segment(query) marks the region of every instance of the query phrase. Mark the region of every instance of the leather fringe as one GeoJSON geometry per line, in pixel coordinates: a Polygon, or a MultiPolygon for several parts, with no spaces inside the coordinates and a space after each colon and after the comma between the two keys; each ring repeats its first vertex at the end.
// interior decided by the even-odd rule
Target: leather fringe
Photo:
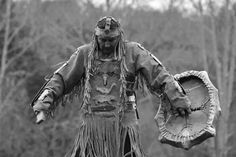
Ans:
{"type": "Polygon", "coordinates": [[[89,114],[85,117],[82,125],[79,130],[78,135],[75,141],[72,153],[66,157],[77,157],[75,156],[84,157],[125,157],[130,154],[135,154],[135,157],[145,157],[144,153],[141,151],[141,147],[138,130],[138,125],[133,123],[127,126],[120,124],[119,117],[108,117],[110,118],[99,116],[89,114]],[[127,134],[129,137],[131,146],[130,151],[125,154],[124,155],[125,138],[127,134]]]}

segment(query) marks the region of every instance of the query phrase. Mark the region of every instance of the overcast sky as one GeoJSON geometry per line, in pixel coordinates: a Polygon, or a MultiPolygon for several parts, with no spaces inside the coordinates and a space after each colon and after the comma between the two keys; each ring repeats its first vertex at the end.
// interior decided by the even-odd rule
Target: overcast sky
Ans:
{"type": "MultiPolygon", "coordinates": [[[[139,2],[139,6],[142,5],[148,5],[152,7],[153,8],[163,10],[167,9],[168,5],[171,0],[135,0],[139,2]]],[[[182,7],[190,11],[193,9],[191,1],[196,1],[194,2],[202,1],[203,3],[203,4],[210,0],[176,0],[181,3],[177,5],[180,6],[184,6],[182,7]]],[[[100,5],[105,3],[107,1],[105,0],[90,0],[96,5],[100,5]]],[[[219,6],[223,4],[226,0],[211,0],[215,3],[219,5],[219,6]]],[[[41,0],[44,1],[66,1],[64,0],[41,0]]],[[[111,2],[117,3],[120,0],[111,0],[111,2]]],[[[127,4],[128,3],[134,1],[132,0],[125,0],[127,4]]],[[[236,0],[228,0],[231,2],[236,2],[236,0]]],[[[78,2],[81,1],[87,1],[85,0],[77,0],[78,2]]],[[[16,1],[22,1],[20,0],[13,0],[16,1]]],[[[25,1],[29,1],[31,0],[27,0],[25,1]]]]}
{"type": "MultiPolygon", "coordinates": [[[[167,8],[168,5],[170,0],[138,0],[141,4],[143,1],[143,4],[147,4],[147,1],[149,5],[154,8],[160,9],[167,8]]],[[[184,1],[183,5],[185,6],[185,8],[193,9],[192,8],[191,0],[183,0],[184,1]]],[[[98,5],[103,4],[107,1],[105,0],[91,0],[93,1],[98,5]]],[[[223,1],[226,1],[224,0],[213,0],[214,2],[220,4],[218,5],[222,4],[223,1]]],[[[207,0],[201,0],[204,4],[207,0]]],[[[131,1],[130,2],[133,0],[126,0],[127,2],[131,1]]],[[[230,0],[235,2],[236,0],[230,0]]],[[[192,0],[195,1],[200,1],[198,0],[192,0]]],[[[182,5],[181,3],[180,5],[182,5]]]]}
{"type": "MultiPolygon", "coordinates": [[[[170,0],[143,0],[144,3],[148,2],[150,5],[151,6],[157,8],[162,8],[163,5],[168,4],[166,3],[170,0]]],[[[94,1],[96,4],[101,5],[99,4],[103,4],[107,1],[105,0],[91,0],[94,1]]],[[[129,4],[129,1],[131,2],[132,0],[126,0],[129,4]]],[[[140,3],[142,3],[142,0],[139,0],[140,3]]]]}

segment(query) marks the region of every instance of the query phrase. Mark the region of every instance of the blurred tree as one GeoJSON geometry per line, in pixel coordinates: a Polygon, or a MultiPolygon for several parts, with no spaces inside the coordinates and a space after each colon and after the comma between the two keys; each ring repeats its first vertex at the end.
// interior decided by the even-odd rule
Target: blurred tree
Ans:
{"type": "Polygon", "coordinates": [[[204,68],[208,70],[211,62],[206,62],[208,57],[210,61],[213,60],[214,66],[209,72],[211,76],[215,76],[216,85],[219,90],[221,105],[223,113],[217,126],[217,135],[215,141],[215,157],[226,157],[229,151],[232,147],[228,142],[231,137],[233,133],[229,131],[230,115],[231,114],[230,110],[232,103],[233,97],[233,90],[235,71],[235,56],[236,58],[235,45],[236,40],[235,35],[235,11],[233,7],[232,9],[233,3],[229,0],[225,0],[222,7],[218,8],[220,7],[214,1],[210,0],[207,1],[207,5],[203,6],[203,2],[200,0],[196,2],[192,1],[201,17],[202,21],[201,23],[202,37],[202,54],[204,61],[204,68]],[[210,36],[211,44],[211,55],[207,55],[205,49],[205,35],[204,35],[207,30],[210,36]],[[203,17],[210,13],[210,25],[208,26],[204,24],[203,17]],[[203,8],[206,8],[205,13],[203,8]]]}
{"type": "MultiPolygon", "coordinates": [[[[217,83],[217,85],[219,92],[223,114],[218,124],[218,132],[216,138],[216,157],[227,157],[229,150],[233,148],[228,145],[228,141],[231,137],[233,133],[228,130],[230,122],[230,105],[232,105],[233,85],[235,74],[235,59],[236,55],[235,48],[235,44],[236,40],[235,35],[235,12],[231,8],[230,1],[226,0],[222,9],[220,22],[224,22],[220,26],[221,31],[217,35],[216,28],[216,24],[216,20],[215,22],[212,16],[212,21],[213,31],[214,32],[213,37],[215,45],[214,52],[214,59],[217,83]],[[220,37],[216,36],[219,35],[220,37]]],[[[213,3],[214,2],[210,1],[210,6],[213,7],[213,3]]]]}
{"type": "MultiPolygon", "coordinates": [[[[50,73],[60,66],[59,62],[64,62],[74,52],[75,48],[91,41],[95,23],[101,17],[107,15],[111,15],[121,20],[122,25],[127,39],[141,43],[147,49],[154,53],[172,73],[178,73],[183,71],[192,69],[197,70],[209,70],[210,76],[216,83],[216,74],[215,65],[226,63],[227,60],[222,59],[227,49],[228,49],[228,68],[232,72],[233,58],[234,47],[235,42],[233,33],[230,33],[229,43],[228,41],[229,48],[224,47],[225,43],[221,40],[226,31],[222,25],[224,17],[223,8],[221,13],[215,12],[210,17],[209,10],[202,10],[202,12],[194,13],[184,12],[182,5],[184,0],[170,0],[167,7],[159,11],[147,6],[147,1],[134,0],[129,2],[124,0],[108,1],[100,6],[98,6],[91,0],[77,0],[43,1],[39,0],[25,1],[16,1],[0,0],[0,28],[1,68],[0,73],[1,89],[1,100],[5,103],[1,103],[0,112],[1,121],[0,124],[0,143],[4,143],[0,148],[0,156],[26,156],[43,157],[62,156],[69,150],[80,124],[79,115],[79,111],[80,105],[72,103],[63,108],[59,106],[56,111],[54,120],[49,121],[42,125],[38,126],[33,125],[33,112],[29,110],[29,106],[25,106],[43,83],[43,76],[50,73]],[[217,52],[219,63],[215,62],[212,52],[217,52]]],[[[145,97],[139,96],[139,103],[141,131],[142,142],[146,152],[151,157],[159,156],[163,157],[180,156],[191,156],[195,157],[202,156],[211,156],[208,147],[207,141],[187,152],[165,145],[160,144],[157,140],[152,140],[158,138],[158,129],[152,121],[158,106],[159,98],[152,98],[152,100],[149,95],[145,97]]],[[[228,19],[230,28],[231,32],[235,29],[232,21],[228,19]]],[[[198,3],[196,9],[200,9],[202,4],[198,3]]],[[[231,15],[232,10],[228,9],[231,15]]],[[[229,72],[232,80],[232,73],[229,72]]],[[[223,71],[220,76],[224,76],[223,71]]],[[[206,8],[205,4],[201,7],[206,8]]]]}
{"type": "Polygon", "coordinates": [[[21,2],[17,2],[10,0],[0,0],[1,7],[0,28],[0,36],[2,40],[0,42],[0,108],[0,125],[1,129],[0,136],[0,143],[4,143],[0,147],[0,156],[20,156],[24,154],[27,150],[32,138],[27,138],[30,133],[33,129],[31,128],[27,128],[29,122],[26,115],[28,115],[27,110],[30,108],[25,106],[27,102],[27,95],[26,91],[24,87],[26,80],[33,75],[34,75],[38,67],[38,60],[36,55],[33,50],[34,44],[43,36],[43,32],[37,32],[31,24],[29,23],[30,11],[28,3],[23,1],[21,2]]]}
{"type": "Polygon", "coordinates": [[[206,26],[204,22],[205,18],[204,13],[204,8],[201,0],[197,1],[191,0],[192,4],[194,7],[198,12],[199,16],[199,21],[201,22],[199,22],[201,34],[200,37],[201,35],[201,49],[203,62],[204,70],[207,71],[208,71],[209,68],[207,62],[206,44],[205,33],[206,31],[205,30],[206,26]]]}
{"type": "Polygon", "coordinates": [[[34,56],[30,54],[31,48],[43,35],[42,31],[41,33],[37,32],[32,28],[29,27],[29,23],[27,22],[29,15],[28,9],[25,8],[28,6],[23,3],[17,4],[19,3],[14,3],[10,0],[6,2],[5,8],[4,18],[1,22],[1,25],[3,25],[1,32],[3,32],[4,38],[2,43],[1,52],[1,58],[0,81],[0,103],[1,101],[0,111],[3,111],[4,107],[7,103],[12,97],[19,88],[30,75],[33,75],[33,72],[30,66],[26,62],[22,62],[22,60],[27,61],[27,59],[33,59],[34,56]],[[24,7],[26,10],[23,12],[21,11],[24,7]]]}

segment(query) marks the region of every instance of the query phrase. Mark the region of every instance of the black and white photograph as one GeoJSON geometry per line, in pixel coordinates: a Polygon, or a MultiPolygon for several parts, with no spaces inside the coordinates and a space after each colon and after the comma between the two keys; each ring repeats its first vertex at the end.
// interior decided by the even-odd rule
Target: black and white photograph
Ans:
{"type": "Polygon", "coordinates": [[[236,157],[236,152],[236,24],[236,0],[0,0],[0,157],[236,157]]]}

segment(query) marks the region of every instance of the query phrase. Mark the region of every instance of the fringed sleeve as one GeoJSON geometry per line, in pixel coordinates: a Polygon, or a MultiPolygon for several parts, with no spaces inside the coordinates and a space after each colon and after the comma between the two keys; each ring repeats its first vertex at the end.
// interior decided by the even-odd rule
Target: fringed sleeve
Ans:
{"type": "Polygon", "coordinates": [[[149,89],[151,93],[158,94],[162,94],[162,93],[166,94],[170,101],[173,106],[178,107],[184,106],[189,104],[189,100],[185,94],[183,93],[182,89],[178,83],[174,78],[166,69],[157,58],[148,51],[138,44],[137,45],[133,47],[136,54],[137,54],[136,59],[136,72],[139,73],[139,80],[144,80],[146,81],[141,81],[141,84],[146,83],[148,88],[149,89]]]}
{"type": "Polygon", "coordinates": [[[75,95],[77,96],[81,88],[76,88],[82,84],[83,86],[81,79],[84,74],[84,58],[82,54],[78,48],[77,51],[72,55],[68,61],[57,70],[54,73],[41,88],[36,95],[33,100],[31,104],[31,105],[35,111],[44,111],[48,113],[49,113],[52,117],[57,105],[61,104],[63,105],[69,101],[73,100],[73,98],[75,95]]]}
{"type": "Polygon", "coordinates": [[[46,89],[53,93],[53,103],[52,108],[55,108],[58,104],[62,104],[63,105],[73,100],[74,96],[78,96],[82,90],[83,83],[82,78],[84,74],[84,57],[82,53],[84,51],[79,48],[78,48],[76,52],[73,53],[69,60],[64,63],[59,69],[55,71],[53,75],[48,82],[44,88],[44,90],[46,89]]]}

